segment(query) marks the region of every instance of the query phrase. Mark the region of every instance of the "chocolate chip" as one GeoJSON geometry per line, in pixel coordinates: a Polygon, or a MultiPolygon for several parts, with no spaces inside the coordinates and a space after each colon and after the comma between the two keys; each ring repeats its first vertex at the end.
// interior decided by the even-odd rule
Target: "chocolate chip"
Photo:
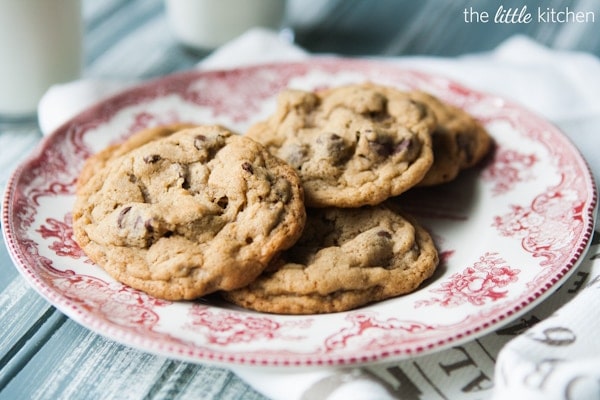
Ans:
{"type": "Polygon", "coordinates": [[[459,148],[464,151],[466,158],[466,162],[471,162],[473,160],[474,154],[473,156],[472,145],[471,147],[472,142],[471,138],[467,135],[460,134],[456,136],[456,142],[459,148]]]}
{"type": "Polygon", "coordinates": [[[190,184],[188,180],[184,178],[184,179],[182,183],[182,188],[186,190],[189,190],[190,188],[190,184]]]}
{"type": "Polygon", "coordinates": [[[227,196],[221,196],[217,201],[217,205],[223,209],[224,209],[228,206],[228,202],[229,200],[227,196]]]}
{"type": "Polygon", "coordinates": [[[341,141],[342,139],[338,134],[334,133],[327,133],[324,135],[320,135],[316,140],[316,142],[321,144],[324,143],[333,143],[341,141]]]}
{"type": "Polygon", "coordinates": [[[368,143],[370,148],[378,155],[382,157],[388,157],[391,155],[400,153],[410,147],[412,143],[410,139],[406,138],[397,143],[394,143],[390,141],[386,141],[385,138],[378,138],[378,140],[369,140],[368,143]]]}
{"type": "Polygon", "coordinates": [[[329,138],[330,142],[333,143],[338,143],[343,142],[343,138],[340,136],[334,133],[332,133],[329,138]]]}
{"type": "Polygon", "coordinates": [[[332,153],[342,153],[345,149],[345,143],[342,137],[334,133],[333,133],[329,135],[326,145],[327,145],[327,149],[332,153]]]}
{"type": "Polygon", "coordinates": [[[286,146],[282,147],[282,157],[286,161],[293,167],[299,170],[301,169],[307,158],[308,154],[308,146],[293,143],[286,146]]]}
{"type": "Polygon", "coordinates": [[[390,115],[385,108],[382,110],[372,111],[367,113],[367,117],[371,120],[376,122],[380,122],[384,121],[389,118],[390,118],[390,115]]]}
{"type": "Polygon", "coordinates": [[[144,222],[144,227],[148,233],[152,233],[154,232],[154,228],[152,224],[152,219],[149,219],[144,222]]]}
{"type": "Polygon", "coordinates": [[[279,202],[288,203],[292,196],[292,191],[290,182],[285,179],[279,179],[273,184],[272,191],[273,196],[270,196],[270,200],[275,202],[279,202]]]}
{"type": "Polygon", "coordinates": [[[194,145],[196,149],[200,150],[203,146],[203,145],[206,140],[206,136],[202,135],[197,135],[194,140],[194,145]]]}
{"type": "Polygon", "coordinates": [[[350,149],[344,138],[335,133],[329,132],[324,132],[319,135],[315,142],[315,154],[321,157],[330,158],[335,165],[346,160],[350,153],[350,149]]]}
{"type": "Polygon", "coordinates": [[[179,170],[178,175],[181,180],[181,187],[186,190],[190,189],[191,186],[189,180],[189,172],[187,167],[182,165],[181,164],[181,169],[179,170]]]}
{"type": "Polygon", "coordinates": [[[248,162],[244,162],[242,165],[242,169],[246,171],[251,174],[255,173],[254,172],[252,164],[251,164],[248,162]]]}
{"type": "Polygon", "coordinates": [[[158,162],[161,158],[160,155],[156,154],[151,154],[153,155],[148,155],[143,157],[143,161],[146,163],[151,164],[158,162]]]}
{"type": "Polygon", "coordinates": [[[388,157],[392,152],[393,151],[392,144],[387,142],[383,143],[378,141],[370,140],[368,142],[371,149],[380,156],[384,157],[388,157]]]}
{"type": "Polygon", "coordinates": [[[117,219],[117,223],[119,228],[123,228],[123,221],[127,213],[131,210],[131,206],[126,206],[128,207],[123,208],[119,214],[117,219]]]}
{"type": "Polygon", "coordinates": [[[389,239],[393,238],[392,237],[391,233],[387,231],[383,230],[377,232],[377,236],[389,239]]]}

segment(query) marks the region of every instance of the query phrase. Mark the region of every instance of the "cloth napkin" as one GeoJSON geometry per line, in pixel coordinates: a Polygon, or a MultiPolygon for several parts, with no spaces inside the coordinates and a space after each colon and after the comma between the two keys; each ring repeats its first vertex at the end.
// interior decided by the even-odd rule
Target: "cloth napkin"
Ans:
{"type": "MultiPolygon", "coordinates": [[[[596,240],[591,246],[576,274],[547,300],[521,318],[517,325],[518,335],[505,335],[495,332],[463,346],[400,362],[351,368],[326,368],[314,370],[269,370],[247,367],[231,367],[235,373],[260,392],[273,399],[430,399],[564,399],[599,399],[600,394],[600,248],[596,240]],[[464,368],[456,375],[439,366],[460,365],[476,368],[464,368]],[[485,354],[481,354],[481,343],[487,343],[485,354]]],[[[590,54],[551,50],[523,36],[514,36],[490,52],[451,58],[423,57],[402,57],[384,58],[387,62],[447,76],[475,89],[490,92],[521,103],[559,126],[573,141],[588,161],[596,178],[600,175],[600,161],[597,155],[600,144],[600,60],[590,54]]],[[[308,53],[270,31],[253,29],[217,50],[197,65],[202,69],[227,68],[265,62],[299,60],[311,57],[308,53]]],[[[38,112],[39,124],[44,134],[52,132],[73,115],[99,100],[137,82],[96,81],[87,79],[51,87],[40,102],[38,112]]]]}

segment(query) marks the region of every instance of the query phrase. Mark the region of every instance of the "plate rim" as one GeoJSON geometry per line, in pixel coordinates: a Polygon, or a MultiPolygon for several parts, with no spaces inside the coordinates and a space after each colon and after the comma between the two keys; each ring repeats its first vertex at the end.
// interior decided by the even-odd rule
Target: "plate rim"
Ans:
{"type": "MultiPolygon", "coordinates": [[[[33,289],[54,307],[84,327],[115,342],[147,352],[198,363],[208,363],[228,366],[235,365],[265,367],[306,367],[368,364],[378,362],[399,360],[407,357],[426,354],[466,342],[498,328],[534,307],[553,293],[555,288],[567,279],[578,267],[591,244],[598,204],[598,191],[594,176],[588,163],[569,137],[556,125],[521,105],[487,92],[465,86],[454,79],[435,73],[418,71],[381,60],[372,60],[328,56],[311,58],[299,61],[261,63],[256,65],[214,70],[193,70],[178,72],[141,82],[97,102],[74,116],[40,140],[34,150],[24,158],[9,176],[2,201],[2,230],[6,247],[15,267],[33,289]],[[320,63],[351,63],[355,65],[376,66],[391,68],[400,72],[414,73],[442,79],[464,88],[470,92],[501,99],[504,103],[516,108],[551,126],[557,134],[567,141],[588,175],[584,180],[592,196],[585,202],[590,205],[587,210],[588,225],[583,227],[579,243],[567,265],[563,266],[558,274],[554,274],[555,280],[530,298],[528,302],[501,314],[495,323],[486,322],[476,327],[469,333],[455,333],[443,342],[415,349],[411,348],[385,352],[377,349],[373,354],[358,356],[340,356],[321,354],[314,360],[315,355],[296,355],[284,360],[271,359],[268,355],[262,358],[248,359],[196,346],[180,346],[169,342],[165,344],[133,333],[126,329],[120,329],[92,315],[86,313],[72,301],[57,291],[43,284],[43,280],[35,274],[35,268],[29,266],[23,258],[14,234],[11,209],[14,205],[13,198],[18,184],[26,168],[43,154],[53,140],[59,140],[69,126],[94,114],[105,104],[117,101],[124,101],[130,96],[149,89],[151,93],[162,85],[176,83],[181,80],[201,76],[219,75],[283,65],[313,64],[320,63]]],[[[149,94],[135,98],[146,100],[149,94]]]]}

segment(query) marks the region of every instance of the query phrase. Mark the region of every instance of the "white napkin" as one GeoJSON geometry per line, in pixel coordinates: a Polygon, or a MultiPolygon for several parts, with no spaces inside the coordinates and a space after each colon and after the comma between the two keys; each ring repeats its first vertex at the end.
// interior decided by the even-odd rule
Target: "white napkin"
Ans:
{"type": "MultiPolygon", "coordinates": [[[[480,340],[497,340],[498,353],[485,356],[498,362],[491,364],[490,371],[479,370],[486,380],[476,381],[475,392],[465,390],[465,385],[458,387],[438,367],[451,355],[449,350],[426,356],[419,365],[419,372],[428,379],[415,377],[407,373],[399,380],[390,379],[390,370],[407,371],[417,365],[410,360],[394,365],[357,368],[331,368],[306,371],[268,370],[246,367],[232,367],[234,372],[256,389],[272,399],[355,399],[379,399],[410,398],[409,392],[416,398],[489,398],[500,399],[525,398],[529,399],[600,398],[600,342],[597,335],[600,330],[600,275],[599,246],[594,244],[580,268],[583,279],[587,279],[587,286],[574,296],[566,289],[560,291],[533,311],[547,318],[506,344],[493,333],[480,340]],[[494,384],[484,385],[491,377],[486,375],[494,375],[494,384]],[[550,317],[551,313],[564,302],[568,303],[550,317]]],[[[600,145],[600,62],[596,57],[582,53],[550,50],[522,36],[517,36],[509,39],[492,52],[449,59],[430,57],[408,57],[386,58],[389,62],[450,77],[476,89],[490,92],[515,100],[557,124],[574,141],[588,161],[596,177],[600,176],[600,163],[596,154],[600,145]]],[[[269,31],[255,28],[217,50],[197,66],[202,69],[227,68],[268,61],[299,60],[310,55],[269,31]]],[[[109,82],[82,80],[51,88],[41,100],[38,111],[39,123],[44,134],[51,132],[73,115],[100,99],[129,86],[133,82],[109,82]]]]}
{"type": "MultiPolygon", "coordinates": [[[[593,271],[594,275],[586,288],[579,293],[577,297],[562,307],[553,315],[510,342],[501,350],[496,366],[496,387],[493,399],[574,399],[600,399],[600,340],[597,335],[600,330],[600,262],[596,261],[593,271]]],[[[598,246],[594,252],[598,256],[598,246]]]]}
{"type": "MultiPolygon", "coordinates": [[[[99,101],[135,84],[135,82],[112,81],[89,79],[84,79],[52,86],[42,97],[38,106],[38,123],[43,134],[47,134],[55,130],[74,115],[99,101]]],[[[218,49],[214,51],[197,65],[198,69],[222,69],[249,65],[256,63],[297,60],[308,56],[305,51],[288,43],[284,37],[262,28],[255,28],[218,49]]]]}

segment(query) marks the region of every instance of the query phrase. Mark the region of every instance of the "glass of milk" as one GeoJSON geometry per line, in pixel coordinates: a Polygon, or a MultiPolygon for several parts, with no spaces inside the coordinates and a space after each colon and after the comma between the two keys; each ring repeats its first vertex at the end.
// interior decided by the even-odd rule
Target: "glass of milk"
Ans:
{"type": "Polygon", "coordinates": [[[169,24],[177,39],[187,46],[201,50],[209,50],[217,47],[243,33],[250,28],[257,27],[271,28],[277,30],[281,28],[284,20],[286,4],[286,0],[165,0],[166,11],[169,24]]]}
{"type": "Polygon", "coordinates": [[[83,67],[83,32],[80,0],[0,0],[0,120],[25,118],[35,116],[38,103],[42,96],[51,85],[72,80],[80,77],[83,67]]]}

